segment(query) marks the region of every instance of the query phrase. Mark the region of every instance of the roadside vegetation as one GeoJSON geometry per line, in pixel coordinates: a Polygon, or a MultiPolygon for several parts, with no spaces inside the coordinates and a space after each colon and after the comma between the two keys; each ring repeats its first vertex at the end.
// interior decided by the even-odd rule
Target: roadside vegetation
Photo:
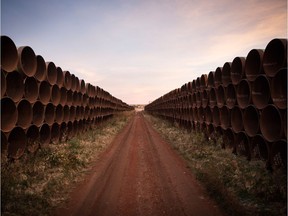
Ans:
{"type": "Polygon", "coordinates": [[[92,129],[79,134],[70,140],[66,142],[54,144],[50,144],[47,148],[39,149],[36,153],[32,154],[27,153],[16,161],[7,161],[2,156],[1,161],[1,215],[7,216],[26,215],[34,216],[45,215],[52,215],[54,209],[66,200],[73,186],[83,178],[93,163],[95,163],[99,154],[107,148],[115,136],[128,123],[134,112],[133,111],[116,114],[111,118],[97,125],[92,129]]]}
{"type": "Polygon", "coordinates": [[[277,169],[272,172],[267,170],[263,161],[259,160],[253,160],[249,161],[244,157],[232,154],[232,149],[222,149],[223,141],[221,137],[216,137],[216,141],[207,140],[202,132],[189,131],[167,121],[151,115],[145,114],[146,119],[151,122],[153,126],[172,147],[177,150],[182,157],[186,160],[191,170],[199,181],[205,186],[210,196],[214,198],[224,211],[229,215],[241,216],[246,215],[268,215],[274,216],[286,215],[287,207],[287,172],[283,169],[277,169]]]}

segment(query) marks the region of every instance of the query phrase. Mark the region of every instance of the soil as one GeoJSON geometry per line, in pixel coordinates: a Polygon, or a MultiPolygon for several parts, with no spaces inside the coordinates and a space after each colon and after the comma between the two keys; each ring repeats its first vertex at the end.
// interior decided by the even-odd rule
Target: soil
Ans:
{"type": "Polygon", "coordinates": [[[87,177],[79,184],[75,188],[71,194],[71,198],[65,205],[56,211],[56,215],[107,216],[135,216],[139,215],[148,216],[174,215],[172,216],[191,215],[199,216],[220,215],[224,215],[216,204],[207,196],[203,187],[198,183],[185,162],[161,137],[146,120],[141,112],[137,112],[129,123],[115,138],[109,147],[96,162],[87,177]]]}

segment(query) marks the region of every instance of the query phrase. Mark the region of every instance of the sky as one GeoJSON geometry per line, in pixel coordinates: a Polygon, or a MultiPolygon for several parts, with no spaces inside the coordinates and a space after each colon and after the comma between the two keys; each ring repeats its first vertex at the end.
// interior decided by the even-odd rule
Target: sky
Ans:
{"type": "Polygon", "coordinates": [[[146,104],[175,89],[211,71],[215,71],[217,67],[222,67],[225,62],[232,62],[235,57],[240,56],[246,57],[251,49],[265,49],[266,45],[274,38],[287,38],[287,0],[151,0],[17,0],[1,0],[1,35],[7,35],[13,40],[16,46],[30,46],[34,51],[36,55],[40,55],[47,61],[52,61],[63,70],[67,70],[86,82],[104,89],[114,96],[129,104],[146,104]]]}

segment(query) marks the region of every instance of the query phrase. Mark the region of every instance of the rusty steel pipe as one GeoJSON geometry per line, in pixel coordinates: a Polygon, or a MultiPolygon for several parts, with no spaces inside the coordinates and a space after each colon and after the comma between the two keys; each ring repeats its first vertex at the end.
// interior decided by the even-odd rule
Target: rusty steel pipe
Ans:
{"type": "Polygon", "coordinates": [[[87,93],[86,92],[86,85],[84,80],[82,78],[80,81],[80,92],[83,94],[87,93]]]}
{"type": "Polygon", "coordinates": [[[203,107],[199,107],[198,109],[197,107],[198,120],[201,124],[202,123],[205,121],[205,115],[203,107]]]}
{"type": "Polygon", "coordinates": [[[247,107],[251,102],[251,89],[250,84],[246,79],[242,79],[244,80],[241,80],[237,88],[236,95],[237,98],[237,102],[240,108],[243,109],[247,107]]]}
{"type": "Polygon", "coordinates": [[[212,108],[217,105],[216,92],[215,88],[211,88],[209,92],[209,106],[212,108]]]}
{"type": "Polygon", "coordinates": [[[224,87],[225,87],[229,86],[227,85],[231,83],[231,64],[233,63],[229,62],[227,62],[223,65],[222,72],[222,82],[224,87]]]}
{"type": "Polygon", "coordinates": [[[52,124],[51,129],[51,142],[57,144],[59,142],[60,136],[60,128],[59,124],[55,122],[55,123],[52,124]]]}
{"type": "Polygon", "coordinates": [[[206,107],[204,112],[205,118],[206,125],[207,124],[209,124],[213,122],[212,113],[211,108],[210,107],[206,107]]]}
{"type": "Polygon", "coordinates": [[[35,75],[37,68],[37,63],[36,56],[32,48],[28,46],[22,46],[17,49],[18,53],[18,61],[17,70],[21,73],[22,73],[26,76],[31,77],[35,75]]]}
{"type": "Polygon", "coordinates": [[[36,72],[34,76],[39,82],[41,82],[45,80],[46,78],[46,63],[44,59],[41,55],[37,55],[36,58],[37,65],[36,72]]]}
{"type": "Polygon", "coordinates": [[[263,58],[264,50],[260,49],[252,49],[248,54],[246,58],[245,70],[245,74],[248,81],[254,81],[257,77],[259,75],[264,73],[263,70],[262,64],[263,58]]]}
{"type": "Polygon", "coordinates": [[[46,105],[50,102],[51,94],[51,88],[50,84],[46,81],[42,81],[41,83],[40,81],[39,88],[39,100],[40,100],[42,104],[46,105]]]}
{"type": "Polygon", "coordinates": [[[235,86],[231,83],[227,86],[225,94],[226,96],[226,104],[229,109],[232,109],[237,103],[236,94],[236,90],[235,86]]]}
{"type": "Polygon", "coordinates": [[[217,106],[220,108],[224,106],[226,101],[225,89],[223,85],[219,85],[216,90],[216,96],[217,102],[217,106]]]}
{"type": "Polygon", "coordinates": [[[209,100],[208,96],[209,92],[208,94],[206,89],[202,91],[200,95],[201,97],[202,107],[205,108],[208,106],[209,100]]]}
{"type": "Polygon", "coordinates": [[[256,107],[252,105],[250,105],[246,108],[245,109],[243,115],[243,123],[244,129],[246,133],[249,137],[252,137],[259,133],[259,113],[256,107]]]}
{"type": "Polygon", "coordinates": [[[67,91],[65,87],[61,87],[60,92],[60,99],[59,103],[63,106],[66,104],[67,100],[67,91]]]}
{"type": "Polygon", "coordinates": [[[77,106],[79,105],[78,95],[76,91],[75,92],[74,90],[73,95],[72,105],[77,106]]]}
{"type": "Polygon", "coordinates": [[[215,88],[219,88],[217,87],[220,86],[222,83],[222,67],[217,67],[214,74],[214,84],[215,88]]]}
{"type": "Polygon", "coordinates": [[[209,91],[210,89],[215,87],[214,82],[214,76],[215,72],[214,71],[210,71],[208,75],[207,82],[207,87],[209,91]]]}
{"type": "Polygon", "coordinates": [[[40,133],[38,127],[35,125],[31,125],[26,132],[27,144],[27,150],[31,153],[33,153],[37,151],[37,150],[40,146],[40,133]]]}
{"type": "Polygon", "coordinates": [[[17,67],[18,59],[18,54],[17,49],[12,39],[11,40],[8,36],[2,35],[0,39],[1,41],[1,69],[6,70],[4,71],[10,72],[14,71],[17,67]]]}
{"type": "Polygon", "coordinates": [[[27,100],[25,99],[21,99],[23,100],[19,101],[17,105],[18,117],[16,125],[23,128],[24,129],[26,129],[31,125],[33,117],[33,112],[31,103],[27,100]]]}
{"type": "Polygon", "coordinates": [[[262,160],[266,161],[268,160],[269,150],[268,144],[262,135],[258,134],[252,138],[251,141],[251,153],[253,158],[258,158],[262,160]]]}
{"type": "Polygon", "coordinates": [[[233,61],[232,60],[231,71],[231,80],[233,85],[235,85],[239,84],[240,81],[246,77],[245,72],[245,66],[246,58],[244,57],[235,57],[233,61]]]}
{"type": "Polygon", "coordinates": [[[9,133],[8,140],[8,156],[9,158],[18,159],[24,154],[26,148],[27,140],[24,129],[20,127],[14,127],[12,131],[9,133]]]}
{"type": "Polygon", "coordinates": [[[33,77],[26,77],[24,81],[24,98],[26,99],[31,103],[32,103],[36,102],[39,96],[39,90],[37,80],[33,77]]]}
{"type": "Polygon", "coordinates": [[[207,88],[207,85],[208,83],[207,84],[208,78],[207,74],[202,74],[200,80],[200,90],[203,91],[207,88]]]}
{"type": "Polygon", "coordinates": [[[24,91],[24,83],[22,75],[18,72],[16,71],[15,71],[8,73],[6,76],[6,95],[11,98],[14,102],[18,102],[23,97],[24,91]]]}
{"type": "Polygon", "coordinates": [[[72,89],[71,88],[72,80],[71,79],[71,75],[69,71],[63,71],[64,81],[63,86],[68,90],[72,89]]]}
{"type": "Polygon", "coordinates": [[[252,85],[252,101],[255,106],[259,109],[262,109],[267,106],[270,100],[271,100],[270,91],[270,85],[269,81],[265,75],[258,75],[252,85]]]}
{"type": "Polygon", "coordinates": [[[196,91],[200,91],[200,77],[197,77],[196,80],[195,85],[196,83],[196,91]]]}
{"type": "Polygon", "coordinates": [[[43,123],[39,130],[40,136],[40,147],[43,148],[47,147],[49,145],[51,137],[51,133],[50,126],[48,124],[44,123],[44,125],[43,123]]]}
{"type": "Polygon", "coordinates": [[[52,103],[48,103],[45,107],[45,111],[44,118],[45,123],[49,125],[50,126],[54,123],[55,119],[55,107],[52,103]]]}
{"type": "Polygon", "coordinates": [[[11,98],[7,97],[1,99],[1,130],[4,132],[8,132],[12,130],[16,125],[18,117],[18,111],[16,106],[14,102],[11,98]]]}
{"type": "Polygon", "coordinates": [[[4,158],[2,157],[7,157],[8,153],[8,144],[7,133],[4,133],[1,129],[1,157],[4,158]]]}
{"type": "Polygon", "coordinates": [[[268,43],[265,49],[265,50],[263,58],[263,66],[265,73],[268,77],[274,77],[281,68],[283,68],[287,67],[287,39],[281,39],[275,38],[268,43]]]}
{"type": "MultiPolygon", "coordinates": [[[[195,78],[192,82],[192,92],[196,92],[196,81],[195,78]]],[[[97,85],[98,92],[97,90],[97,95],[101,96],[100,95],[100,89],[97,85]]]]}
{"type": "Polygon", "coordinates": [[[239,132],[243,131],[244,128],[243,123],[243,114],[241,109],[237,106],[235,106],[231,111],[231,124],[232,128],[235,133],[239,133],[239,132]]]}
{"type": "Polygon", "coordinates": [[[76,87],[75,91],[80,92],[80,81],[78,77],[76,75],[75,79],[76,83],[76,87]]]}
{"type": "Polygon", "coordinates": [[[199,108],[200,108],[202,104],[201,95],[200,91],[197,91],[196,94],[196,107],[199,108]]]}
{"type": "Polygon", "coordinates": [[[70,112],[68,113],[70,113],[69,117],[69,121],[74,121],[76,116],[76,110],[75,106],[71,106],[70,108],[70,112]]]}
{"type": "Polygon", "coordinates": [[[56,65],[52,62],[46,62],[46,79],[50,84],[51,85],[55,85],[57,82],[57,72],[56,65]]]}
{"type": "Polygon", "coordinates": [[[74,93],[76,89],[76,76],[73,74],[71,74],[71,89],[74,93]]]}
{"type": "Polygon", "coordinates": [[[271,86],[270,84],[271,90],[271,96],[274,103],[279,109],[287,109],[287,68],[281,68],[272,79],[271,86]]]}
{"type": "Polygon", "coordinates": [[[283,122],[281,113],[278,108],[274,105],[271,104],[271,105],[266,106],[262,111],[260,118],[260,128],[263,136],[266,140],[270,142],[274,142],[282,138],[283,136],[283,122]]]}
{"type": "Polygon", "coordinates": [[[56,107],[55,112],[55,122],[57,122],[59,124],[63,123],[62,122],[64,117],[64,113],[62,105],[58,104],[56,107]]]}
{"type": "Polygon", "coordinates": [[[73,94],[72,90],[68,90],[67,93],[67,98],[66,103],[69,107],[70,106],[73,104],[73,94]]]}
{"type": "Polygon", "coordinates": [[[56,86],[57,84],[60,89],[63,85],[64,81],[64,75],[61,67],[57,66],[59,67],[56,67],[57,77],[56,82],[56,86]]]}
{"type": "Polygon", "coordinates": [[[63,108],[63,122],[69,123],[68,122],[70,118],[70,112],[68,104],[67,106],[66,104],[63,108]]]}
{"type": "Polygon", "coordinates": [[[223,107],[219,109],[220,119],[220,125],[224,130],[228,129],[231,125],[230,120],[230,111],[227,106],[223,106],[223,107]]]}
{"type": "Polygon", "coordinates": [[[37,125],[35,126],[39,127],[43,124],[44,120],[44,106],[40,101],[36,101],[32,106],[32,111],[33,115],[32,120],[32,124],[37,125]]]}
{"type": "Polygon", "coordinates": [[[58,85],[54,84],[52,87],[51,92],[51,101],[54,106],[56,106],[60,103],[61,97],[61,93],[59,88],[58,85]]]}
{"type": "Polygon", "coordinates": [[[4,70],[1,69],[1,98],[3,98],[6,93],[6,78],[4,70]]]}
{"type": "Polygon", "coordinates": [[[220,125],[220,115],[219,108],[215,106],[212,111],[213,125],[216,127],[220,125]]]}

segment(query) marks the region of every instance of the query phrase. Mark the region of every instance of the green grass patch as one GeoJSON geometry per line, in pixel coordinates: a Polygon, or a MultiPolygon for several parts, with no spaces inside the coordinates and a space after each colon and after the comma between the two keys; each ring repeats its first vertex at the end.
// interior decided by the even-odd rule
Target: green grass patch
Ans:
{"type": "Polygon", "coordinates": [[[91,164],[96,160],[100,153],[106,149],[112,141],[115,136],[128,122],[134,113],[133,111],[116,114],[111,118],[99,124],[92,129],[77,135],[77,136],[66,142],[54,144],[50,144],[47,148],[39,149],[36,153],[32,154],[27,153],[16,161],[7,161],[2,156],[1,161],[1,215],[9,216],[24,215],[36,216],[43,215],[53,215],[53,211],[68,198],[69,193],[75,184],[80,181],[89,170],[91,164]]]}
{"type": "Polygon", "coordinates": [[[164,138],[167,142],[171,144],[188,163],[191,170],[202,184],[206,187],[208,192],[229,215],[278,215],[286,215],[287,207],[287,173],[284,169],[279,169],[272,172],[266,170],[265,163],[259,160],[253,160],[249,161],[244,157],[232,154],[232,149],[222,149],[223,141],[221,137],[217,137],[215,141],[207,140],[203,134],[199,132],[185,130],[172,123],[151,115],[145,114],[146,119],[151,122],[154,127],[164,138]]]}

